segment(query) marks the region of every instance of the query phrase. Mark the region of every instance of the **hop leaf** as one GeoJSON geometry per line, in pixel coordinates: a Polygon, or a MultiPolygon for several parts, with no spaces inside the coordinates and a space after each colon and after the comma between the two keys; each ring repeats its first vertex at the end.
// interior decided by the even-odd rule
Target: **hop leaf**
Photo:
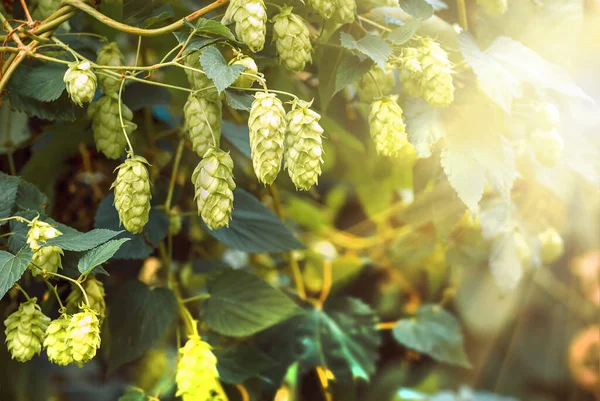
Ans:
{"type": "MultiPolygon", "coordinates": [[[[124,151],[127,143],[119,115],[119,106],[118,97],[114,92],[101,98],[96,102],[92,103],[88,108],[88,115],[92,120],[92,128],[97,149],[110,159],[116,159],[120,158],[124,151]]],[[[125,132],[129,135],[137,128],[136,124],[132,122],[133,114],[129,108],[125,105],[121,103],[121,112],[125,128],[125,132]]]]}
{"type": "Polygon", "coordinates": [[[224,226],[228,226],[233,206],[233,191],[236,187],[233,177],[233,162],[229,154],[211,146],[192,174],[192,181],[195,187],[195,198],[197,202],[198,212],[208,227],[213,230],[224,226]]]}
{"type": "Polygon", "coordinates": [[[554,262],[563,255],[564,251],[564,244],[563,240],[561,236],[555,228],[549,228],[539,234],[538,237],[541,247],[541,260],[545,263],[549,264],[554,262]]]}
{"type": "Polygon", "coordinates": [[[257,52],[263,49],[265,42],[267,17],[266,8],[263,0],[232,0],[229,5],[222,20],[222,24],[227,24],[232,22],[236,22],[236,34],[239,39],[250,48],[253,52],[257,52]]]}
{"type": "MultiPolygon", "coordinates": [[[[258,68],[255,62],[251,57],[244,55],[240,53],[234,58],[230,61],[229,65],[241,65],[245,67],[244,73],[249,74],[258,75],[258,68]]],[[[251,76],[242,74],[234,81],[233,86],[237,87],[246,88],[250,88],[258,79],[251,76]]]]}
{"type": "Polygon", "coordinates": [[[251,152],[254,170],[259,182],[269,185],[273,183],[281,168],[281,162],[283,157],[284,143],[284,136],[286,128],[285,111],[281,102],[274,94],[259,92],[255,94],[255,99],[252,104],[248,121],[251,152]]]}
{"type": "Polygon", "coordinates": [[[351,23],[355,20],[355,16],[357,12],[357,6],[355,0],[337,0],[336,7],[331,17],[337,22],[343,24],[351,23]]]}
{"type": "MultiPolygon", "coordinates": [[[[100,318],[104,317],[106,309],[105,298],[105,292],[103,283],[93,276],[90,276],[81,284],[87,295],[89,302],[89,307],[100,316],[100,318]]],[[[67,312],[73,314],[79,311],[82,304],[84,304],[85,299],[79,286],[72,284],[71,287],[71,291],[68,296],[66,302],[67,312]]]]}
{"type": "Polygon", "coordinates": [[[62,269],[62,263],[61,258],[64,254],[63,250],[57,246],[46,246],[36,250],[28,266],[33,276],[43,275],[43,272],[57,273],[58,269],[62,269]]]}
{"type": "Polygon", "coordinates": [[[100,335],[100,327],[99,320],[96,313],[88,307],[84,306],[83,311],[73,315],[68,325],[66,337],[67,339],[67,345],[69,348],[74,362],[81,366],[90,361],[96,354],[97,349],[100,347],[101,340],[100,335]]]}
{"type": "Polygon", "coordinates": [[[336,8],[336,4],[337,0],[307,0],[307,4],[314,10],[322,16],[323,18],[328,19],[332,16],[336,8]]]}
{"type": "MultiPolygon", "coordinates": [[[[117,43],[113,42],[105,44],[98,52],[96,62],[96,63],[103,66],[118,66],[123,65],[125,61],[124,56],[120,50],[117,43]]],[[[99,84],[102,91],[107,94],[112,93],[117,93],[120,88],[121,82],[119,79],[104,75],[100,75],[98,78],[99,84]]]]}
{"type": "Polygon", "coordinates": [[[383,97],[373,102],[370,107],[369,118],[369,123],[371,136],[374,140],[377,153],[387,156],[398,156],[404,147],[409,147],[414,149],[408,140],[403,119],[403,112],[399,105],[392,99],[388,97],[383,97]]]}
{"type": "Polygon", "coordinates": [[[531,135],[530,139],[535,155],[537,161],[544,167],[554,167],[560,161],[564,146],[564,141],[556,129],[545,130],[541,129],[536,129],[531,135]]]}
{"type": "Polygon", "coordinates": [[[391,92],[395,85],[395,79],[393,71],[391,69],[384,71],[378,65],[374,65],[371,69],[361,80],[358,85],[358,89],[357,93],[360,101],[367,103],[370,103],[377,97],[381,94],[385,96],[391,92]]]}
{"type": "Polygon", "coordinates": [[[92,70],[89,62],[86,61],[82,62],[74,63],[70,65],[63,78],[66,85],[67,91],[73,102],[81,106],[85,103],[90,103],[93,99],[95,94],[97,83],[96,76],[92,70]]]}
{"type": "Polygon", "coordinates": [[[58,365],[65,366],[73,362],[73,358],[67,340],[67,330],[71,320],[71,317],[63,313],[59,318],[52,321],[48,326],[45,332],[46,337],[43,343],[47,353],[49,361],[58,365]]]}
{"type": "Polygon", "coordinates": [[[134,234],[140,233],[148,221],[149,216],[151,195],[148,171],[145,165],[148,164],[145,158],[138,156],[133,156],[126,159],[125,162],[117,167],[118,171],[117,177],[110,188],[114,188],[115,200],[115,207],[118,212],[121,224],[130,232],[134,234]]]}
{"type": "Polygon", "coordinates": [[[44,315],[36,302],[37,298],[32,298],[21,304],[16,312],[13,313],[4,321],[7,347],[11,354],[12,358],[20,362],[25,362],[32,359],[34,355],[41,352],[46,330],[51,319],[44,315]]]}
{"type": "Polygon", "coordinates": [[[310,34],[306,23],[301,17],[296,14],[292,13],[292,7],[283,7],[281,12],[273,18],[274,24],[274,37],[277,53],[280,61],[288,70],[296,72],[303,70],[307,62],[312,64],[312,45],[310,39],[310,34]]]}
{"type": "Polygon", "coordinates": [[[285,139],[285,166],[287,169],[290,177],[297,189],[308,190],[318,182],[318,178],[321,173],[321,166],[323,162],[322,155],[323,151],[322,146],[322,140],[323,128],[319,125],[320,115],[314,111],[309,109],[310,103],[301,101],[297,101],[294,109],[287,114],[287,129],[285,139]]]}
{"type": "Polygon", "coordinates": [[[198,71],[187,69],[185,71],[190,85],[195,89],[199,91],[198,93],[200,96],[212,101],[219,101],[219,95],[217,90],[213,83],[206,75],[200,63],[200,52],[193,52],[184,58],[184,65],[193,68],[198,71]]]}
{"type": "Polygon", "coordinates": [[[491,16],[500,16],[504,14],[507,10],[507,0],[477,0],[477,3],[482,9],[485,13],[491,16]]]}
{"type": "Polygon", "coordinates": [[[184,108],[185,129],[190,137],[194,151],[202,158],[209,147],[214,145],[219,146],[221,134],[222,112],[222,106],[220,101],[215,102],[195,94],[190,94],[184,108]]]}
{"type": "Polygon", "coordinates": [[[179,351],[181,358],[178,363],[176,375],[177,389],[176,396],[182,396],[186,399],[203,400],[207,400],[212,398],[212,394],[220,392],[221,387],[218,379],[217,360],[211,349],[210,345],[201,340],[199,336],[195,335],[190,337],[184,346],[179,351]]]}

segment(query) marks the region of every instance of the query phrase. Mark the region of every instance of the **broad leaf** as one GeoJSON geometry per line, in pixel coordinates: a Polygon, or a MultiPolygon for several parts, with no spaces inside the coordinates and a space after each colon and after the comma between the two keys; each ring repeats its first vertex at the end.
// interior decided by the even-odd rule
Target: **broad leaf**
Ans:
{"type": "Polygon", "coordinates": [[[67,66],[62,64],[52,64],[48,63],[37,66],[30,71],[27,75],[27,79],[19,86],[21,95],[29,97],[39,101],[46,102],[57,100],[62,94],[66,87],[64,80],[64,75],[67,70],[67,66]]]}
{"type": "Polygon", "coordinates": [[[251,157],[251,150],[249,140],[249,130],[247,124],[242,125],[238,125],[225,119],[222,123],[222,133],[225,138],[236,148],[243,154],[249,158],[251,157]]]}
{"type": "Polygon", "coordinates": [[[116,240],[112,240],[89,251],[78,261],[78,269],[80,273],[84,274],[107,261],[114,256],[114,255],[125,242],[130,241],[130,238],[123,238],[116,240]]]}
{"type": "Polygon", "coordinates": [[[216,21],[203,18],[199,18],[196,23],[195,30],[199,33],[205,33],[223,37],[231,40],[235,40],[234,36],[230,29],[221,23],[216,21]]]}
{"type": "Polygon", "coordinates": [[[439,361],[463,367],[471,367],[463,347],[463,337],[460,325],[457,319],[442,308],[436,305],[425,305],[419,308],[419,309],[414,317],[399,320],[392,332],[395,339],[401,344],[409,348],[428,355],[439,361]]]}
{"type": "Polygon", "coordinates": [[[235,337],[248,336],[265,329],[286,319],[299,311],[297,305],[285,295],[258,276],[243,270],[219,269],[212,272],[207,283],[207,287],[210,298],[203,303],[202,310],[203,321],[213,330],[223,335],[235,337]]]}
{"type": "Polygon", "coordinates": [[[439,108],[429,106],[427,102],[422,99],[409,98],[405,101],[404,110],[409,140],[415,148],[419,158],[427,158],[431,156],[433,146],[442,138],[446,135],[443,118],[443,111],[439,108]]]}
{"type": "Polygon", "coordinates": [[[173,17],[174,14],[173,9],[167,0],[123,0],[123,22],[129,25],[139,26],[143,28],[147,28],[157,23],[173,17]]]}
{"type": "Polygon", "coordinates": [[[200,56],[200,62],[208,78],[212,80],[218,91],[220,93],[230,86],[239,76],[245,69],[245,67],[239,64],[229,65],[219,50],[216,47],[212,46],[203,50],[200,56]]]}
{"type": "Polygon", "coordinates": [[[251,109],[251,105],[254,99],[255,98],[246,93],[227,89],[229,90],[225,90],[226,99],[229,106],[237,110],[241,110],[248,111],[251,109]]]}
{"type": "Polygon", "coordinates": [[[0,155],[12,153],[28,140],[31,138],[31,131],[28,124],[29,120],[28,114],[12,109],[9,98],[5,98],[3,103],[0,107],[0,155]]]}
{"type": "Polygon", "coordinates": [[[320,56],[317,64],[319,67],[318,75],[319,83],[318,89],[322,112],[326,111],[329,104],[336,92],[335,90],[337,79],[337,72],[343,58],[347,51],[339,46],[339,35],[333,35],[329,40],[329,44],[337,46],[338,47],[328,47],[320,50],[320,56]]]}
{"type": "Polygon", "coordinates": [[[14,255],[4,251],[0,251],[0,300],[6,294],[21,277],[25,271],[32,257],[32,252],[29,246],[25,246],[14,255]]]}
{"type": "Polygon", "coordinates": [[[48,197],[34,185],[25,181],[21,180],[17,194],[16,203],[17,207],[24,210],[32,210],[41,213],[45,210],[45,208],[48,204],[48,197]]]}
{"type": "Polygon", "coordinates": [[[344,32],[340,32],[340,42],[343,47],[350,50],[357,50],[370,58],[384,70],[387,61],[392,52],[390,47],[379,35],[367,34],[359,40],[344,32]]]}
{"type": "Polygon", "coordinates": [[[368,58],[361,61],[359,57],[349,54],[345,54],[342,59],[336,74],[335,89],[333,95],[334,95],[345,88],[349,85],[353,84],[362,78],[371,68],[373,64],[372,60],[368,59],[368,58]]]}
{"type": "Polygon", "coordinates": [[[415,34],[420,25],[421,21],[419,19],[415,19],[407,22],[403,25],[396,28],[386,36],[386,39],[390,41],[395,45],[399,46],[404,44],[410,40],[415,34]]]}
{"type": "Polygon", "coordinates": [[[246,343],[241,343],[222,349],[216,349],[214,353],[218,361],[217,367],[219,372],[219,379],[225,383],[238,384],[242,383],[248,379],[259,376],[262,372],[277,365],[277,362],[261,351],[253,345],[246,343]]]}
{"type": "Polygon", "coordinates": [[[110,333],[110,353],[108,359],[109,371],[113,371],[121,365],[136,359],[143,355],[145,351],[156,344],[162,337],[175,319],[178,305],[176,298],[172,291],[166,288],[151,288],[139,281],[131,280],[122,285],[112,298],[108,325],[110,333]]]}
{"type": "Polygon", "coordinates": [[[148,107],[162,105],[169,105],[171,102],[171,95],[169,91],[163,87],[145,84],[140,82],[133,82],[133,83],[126,85],[123,92],[122,100],[133,112],[148,107]]]}
{"type": "Polygon", "coordinates": [[[116,231],[105,229],[95,229],[85,233],[82,233],[72,229],[70,232],[63,232],[63,235],[49,240],[44,244],[58,246],[64,250],[75,251],[81,252],[82,251],[86,251],[96,247],[119,235],[123,231],[116,231]]]}
{"type": "MultiPolygon", "coordinates": [[[[15,205],[20,181],[19,177],[10,176],[0,172],[0,219],[6,218],[12,215],[12,210],[15,205]]],[[[6,223],[8,221],[0,221],[0,226],[6,223]]]]}
{"type": "Polygon", "coordinates": [[[523,268],[517,243],[516,235],[520,235],[513,230],[509,230],[500,234],[493,242],[489,262],[491,272],[499,288],[503,291],[509,291],[514,289],[520,281],[523,275],[523,268]]]}
{"type": "Polygon", "coordinates": [[[230,247],[251,253],[281,252],[305,248],[278,217],[251,194],[237,187],[234,193],[234,200],[232,216],[229,226],[213,230],[207,229],[210,235],[230,247]]]}
{"type": "Polygon", "coordinates": [[[433,6],[426,0],[401,0],[400,5],[406,12],[415,18],[422,19],[427,19],[431,17],[435,11],[433,6]]]}

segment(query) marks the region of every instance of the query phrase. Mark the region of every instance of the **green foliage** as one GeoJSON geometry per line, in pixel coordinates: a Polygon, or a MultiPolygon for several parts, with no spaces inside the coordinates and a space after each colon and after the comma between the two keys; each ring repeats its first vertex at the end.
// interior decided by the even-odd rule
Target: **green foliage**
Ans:
{"type": "Polygon", "coordinates": [[[214,83],[219,93],[220,93],[231,85],[245,69],[243,65],[228,65],[220,51],[215,47],[211,46],[203,50],[200,56],[200,62],[206,74],[214,83]]]}
{"type": "Polygon", "coordinates": [[[109,241],[85,253],[78,263],[78,269],[81,274],[89,274],[93,269],[111,259],[114,255],[124,243],[131,240],[130,238],[121,238],[121,239],[109,241]]]}
{"type": "MultiPolygon", "coordinates": [[[[18,177],[13,177],[0,173],[0,218],[5,218],[11,216],[13,208],[15,204],[19,187],[19,183],[20,181],[18,177]]],[[[0,225],[6,223],[6,221],[1,221],[0,225]]]]}
{"type": "Polygon", "coordinates": [[[344,32],[340,32],[340,42],[343,47],[350,50],[356,50],[372,59],[380,68],[385,69],[386,62],[392,52],[392,51],[388,44],[377,35],[367,34],[358,40],[344,32]]]}
{"type": "Polygon", "coordinates": [[[428,19],[433,15],[435,10],[433,6],[429,1],[425,0],[400,0],[400,4],[403,9],[409,14],[415,18],[422,19],[428,19]]]}
{"type": "Polygon", "coordinates": [[[276,361],[272,359],[253,345],[246,343],[240,343],[215,351],[218,362],[218,368],[220,380],[226,383],[239,384],[244,382],[249,379],[259,376],[260,374],[277,365],[276,361]]]}
{"type": "Polygon", "coordinates": [[[0,251],[0,270],[3,274],[0,274],[0,300],[6,294],[21,277],[25,271],[32,257],[32,251],[28,247],[24,247],[14,255],[4,251],[0,251]]]}

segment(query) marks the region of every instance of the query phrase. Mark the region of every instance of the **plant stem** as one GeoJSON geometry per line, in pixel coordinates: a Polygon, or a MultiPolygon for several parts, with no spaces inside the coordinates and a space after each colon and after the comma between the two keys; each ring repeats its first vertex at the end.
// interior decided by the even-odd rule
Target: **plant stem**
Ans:
{"type": "Polygon", "coordinates": [[[202,300],[206,300],[206,299],[210,298],[210,294],[200,294],[195,296],[183,299],[180,302],[185,304],[186,303],[202,300]]]}
{"type": "Polygon", "coordinates": [[[464,31],[468,31],[468,20],[467,13],[466,4],[465,0],[456,0],[459,13],[459,18],[460,24],[462,28],[464,31]]]}
{"type": "Polygon", "coordinates": [[[170,212],[172,199],[174,191],[176,179],[185,143],[185,139],[181,138],[178,144],[177,150],[175,156],[172,173],[171,176],[167,195],[165,203],[165,210],[168,216],[172,214],[170,212]]]}
{"type": "Polygon", "coordinates": [[[34,22],[31,16],[28,8],[26,4],[25,0],[20,0],[21,5],[24,11],[29,24],[29,25],[33,25],[34,23],[34,22]]]}
{"type": "Polygon", "coordinates": [[[325,260],[323,268],[323,282],[321,292],[319,299],[319,304],[322,305],[324,304],[331,290],[332,286],[332,262],[329,260],[325,260]]]}
{"type": "Polygon", "coordinates": [[[30,301],[31,299],[25,290],[17,283],[14,283],[15,287],[22,292],[25,297],[26,297],[27,301],[30,301]]]}
{"type": "Polygon", "coordinates": [[[44,281],[52,292],[53,292],[60,306],[60,309],[64,309],[65,308],[61,300],[57,290],[55,286],[54,286],[45,278],[43,278],[44,281]]]}
{"type": "Polygon", "coordinates": [[[11,175],[16,176],[17,174],[15,165],[14,161],[13,152],[8,152],[7,155],[9,166],[9,170],[11,175]]]}
{"type": "Polygon", "coordinates": [[[395,322],[382,322],[377,324],[376,327],[377,330],[391,330],[396,326],[398,322],[394,321],[395,322]]]}
{"type": "MultiPolygon", "coordinates": [[[[78,286],[82,293],[84,297],[85,303],[87,306],[91,306],[90,305],[87,293],[81,285],[79,281],[73,279],[63,275],[56,273],[45,271],[45,273],[53,276],[58,277],[71,282],[78,286]]],[[[36,267],[41,270],[37,265],[36,267]]]]}
{"type": "Polygon", "coordinates": [[[122,127],[123,133],[126,139],[127,143],[129,147],[129,152],[131,156],[134,156],[134,151],[126,130],[126,126],[124,123],[122,112],[122,92],[124,85],[125,81],[125,77],[123,77],[120,87],[118,97],[118,102],[119,114],[120,122],[122,127]]]}
{"type": "Polygon", "coordinates": [[[380,24],[365,17],[359,15],[358,18],[359,20],[364,22],[386,32],[392,32],[392,29],[389,28],[380,24]]]}

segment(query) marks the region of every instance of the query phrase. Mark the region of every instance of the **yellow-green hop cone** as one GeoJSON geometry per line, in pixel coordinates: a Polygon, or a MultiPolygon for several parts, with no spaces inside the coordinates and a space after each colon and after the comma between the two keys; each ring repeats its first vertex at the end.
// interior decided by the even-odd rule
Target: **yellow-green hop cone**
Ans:
{"type": "Polygon", "coordinates": [[[538,235],[541,247],[541,259],[543,263],[549,264],[554,262],[564,254],[564,244],[563,240],[561,236],[555,228],[549,228],[538,235]]]}
{"type": "Polygon", "coordinates": [[[45,339],[43,343],[46,350],[49,361],[60,366],[65,366],[73,362],[73,358],[67,340],[67,331],[71,318],[71,317],[63,313],[59,318],[50,322],[45,332],[45,339]]]}
{"type": "Polygon", "coordinates": [[[192,52],[184,58],[184,64],[199,71],[185,69],[188,80],[193,89],[199,90],[198,94],[203,97],[210,100],[215,101],[219,101],[219,94],[213,83],[206,75],[203,71],[200,61],[200,52],[192,52]]]}
{"type": "Polygon", "coordinates": [[[274,37],[276,48],[280,63],[284,65],[288,70],[296,72],[301,71],[305,68],[306,63],[312,63],[312,45],[310,39],[310,33],[305,21],[299,15],[292,13],[292,7],[283,7],[280,13],[273,18],[274,24],[274,37]]]}
{"type": "Polygon", "coordinates": [[[267,15],[266,8],[263,0],[232,0],[229,5],[221,22],[226,25],[232,22],[237,23],[235,28],[238,39],[249,47],[253,52],[257,52],[263,49],[265,43],[267,15]]]}
{"type": "Polygon", "coordinates": [[[337,4],[336,4],[338,0],[307,0],[307,5],[318,13],[324,18],[327,19],[331,17],[334,12],[336,8],[337,4]]]}
{"type": "Polygon", "coordinates": [[[500,16],[504,14],[507,10],[508,6],[507,5],[507,0],[477,0],[477,3],[485,13],[491,16],[500,16]]]}
{"type": "Polygon", "coordinates": [[[537,161],[544,167],[553,167],[557,165],[561,158],[564,147],[564,141],[556,129],[545,130],[541,129],[537,129],[531,134],[530,141],[537,161]]]}
{"type": "Polygon", "coordinates": [[[225,226],[228,226],[233,206],[233,191],[236,187],[233,177],[233,161],[229,154],[217,148],[211,147],[206,153],[192,174],[192,181],[195,187],[195,199],[197,203],[198,211],[206,225],[212,230],[225,226]]]}
{"type": "MultiPolygon", "coordinates": [[[[106,309],[104,284],[94,276],[90,276],[81,284],[87,294],[89,302],[89,307],[98,314],[100,318],[104,318],[106,309]]],[[[85,299],[79,286],[72,284],[71,287],[71,291],[67,297],[66,304],[67,312],[73,314],[79,311],[81,305],[85,303],[85,299]]]]}
{"type": "MultiPolygon", "coordinates": [[[[120,50],[117,43],[112,42],[103,46],[99,51],[97,55],[96,64],[104,66],[119,66],[124,65],[125,61],[124,56],[120,50]]],[[[119,79],[103,75],[99,75],[98,80],[101,90],[105,93],[116,93],[120,90],[121,80],[119,79]]]]}
{"type": "Polygon", "coordinates": [[[355,19],[357,11],[357,5],[355,0],[337,0],[336,7],[331,17],[333,19],[337,22],[343,24],[352,23],[355,19]]]}
{"type": "Polygon", "coordinates": [[[114,200],[115,207],[118,212],[120,220],[126,230],[134,234],[140,233],[148,221],[149,216],[151,195],[149,175],[146,166],[148,163],[145,158],[138,156],[134,156],[126,158],[125,162],[117,167],[118,171],[117,177],[111,186],[114,190],[115,202],[114,200]]]}
{"type": "Polygon", "coordinates": [[[281,164],[284,150],[284,138],[286,127],[285,111],[281,102],[274,94],[270,93],[259,92],[255,94],[255,99],[252,104],[248,121],[251,154],[254,170],[259,182],[268,185],[272,184],[276,178],[281,168],[281,164]]]}
{"type": "Polygon", "coordinates": [[[301,101],[297,101],[294,109],[287,114],[287,129],[285,139],[285,151],[284,155],[285,165],[291,179],[297,189],[308,190],[314,185],[318,184],[318,178],[321,173],[323,147],[322,142],[323,128],[319,125],[320,115],[314,111],[309,109],[311,103],[301,101]]]}
{"type": "MultiPolygon", "coordinates": [[[[231,65],[241,65],[245,67],[244,74],[251,74],[256,76],[259,74],[257,66],[255,62],[251,57],[244,55],[240,53],[228,63],[231,65]]],[[[258,78],[242,74],[234,81],[233,86],[238,87],[245,88],[251,88],[258,78]]]]}
{"type": "Polygon", "coordinates": [[[212,394],[219,393],[220,388],[220,384],[218,380],[217,359],[213,353],[209,344],[201,340],[199,336],[195,335],[190,337],[184,346],[178,350],[181,356],[178,364],[176,374],[177,391],[175,396],[183,396],[184,399],[195,400],[208,400],[213,399],[212,394]]]}
{"type": "Polygon", "coordinates": [[[33,356],[41,352],[46,330],[50,322],[50,318],[44,315],[36,302],[37,298],[31,298],[30,300],[22,303],[16,312],[12,313],[4,322],[7,348],[11,354],[12,358],[20,362],[25,362],[31,360],[33,356]]]}
{"type": "Polygon", "coordinates": [[[196,94],[190,94],[184,108],[184,128],[191,139],[193,150],[202,158],[210,146],[219,146],[221,134],[222,114],[222,105],[220,101],[212,101],[196,94]]]}
{"type": "Polygon", "coordinates": [[[93,100],[95,93],[97,84],[97,80],[96,76],[92,70],[89,62],[85,61],[84,62],[72,63],[63,78],[66,85],[66,89],[73,102],[82,107],[84,103],[88,103],[93,100]]]}
{"type": "Polygon", "coordinates": [[[62,269],[62,263],[61,258],[64,254],[63,250],[57,246],[44,246],[46,247],[39,248],[35,251],[31,261],[28,266],[33,276],[43,275],[43,272],[57,273],[59,268],[62,269]]]}
{"type": "Polygon", "coordinates": [[[419,59],[420,54],[417,48],[410,47],[406,47],[401,50],[400,55],[397,61],[399,69],[399,78],[404,90],[407,95],[414,97],[422,97],[424,90],[422,83],[421,85],[422,69],[419,59]]]}
{"type": "Polygon", "coordinates": [[[402,110],[398,104],[392,98],[384,97],[373,102],[370,107],[369,118],[370,134],[374,141],[377,153],[383,155],[393,157],[399,155],[403,147],[408,146],[413,147],[408,141],[402,110]]]}
{"type": "Polygon", "coordinates": [[[391,92],[395,85],[395,79],[393,70],[389,68],[385,71],[375,64],[371,69],[369,73],[365,74],[359,83],[357,92],[359,100],[362,102],[370,103],[371,102],[380,95],[380,90],[382,95],[386,95],[391,92]]]}
{"type": "MultiPolygon", "coordinates": [[[[101,98],[96,102],[89,105],[87,113],[92,120],[92,130],[97,150],[101,152],[109,159],[117,159],[121,157],[125,150],[127,143],[121,123],[119,112],[119,104],[118,97],[114,92],[101,98]]],[[[136,124],[132,122],[133,114],[126,105],[121,103],[121,112],[126,133],[129,135],[137,128],[136,124]]]]}
{"type": "Polygon", "coordinates": [[[97,350],[100,346],[101,341],[100,332],[100,323],[96,312],[85,306],[82,311],[72,316],[68,325],[66,337],[68,346],[74,362],[81,366],[90,361],[96,354],[97,350]]]}
{"type": "Polygon", "coordinates": [[[57,237],[63,234],[60,231],[51,225],[40,220],[36,218],[27,225],[30,227],[27,234],[27,238],[26,242],[30,247],[34,251],[40,248],[39,242],[42,241],[43,242],[57,237]]]}

